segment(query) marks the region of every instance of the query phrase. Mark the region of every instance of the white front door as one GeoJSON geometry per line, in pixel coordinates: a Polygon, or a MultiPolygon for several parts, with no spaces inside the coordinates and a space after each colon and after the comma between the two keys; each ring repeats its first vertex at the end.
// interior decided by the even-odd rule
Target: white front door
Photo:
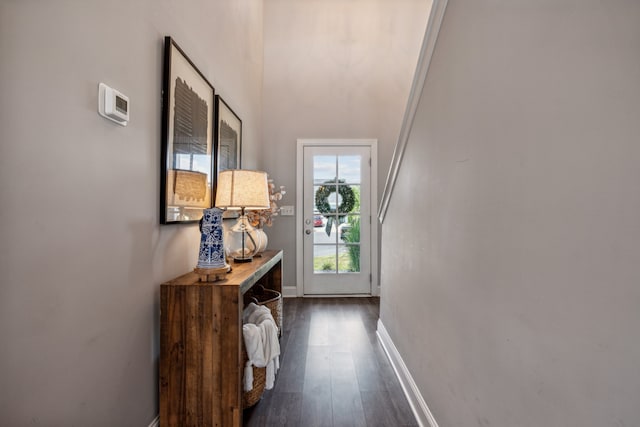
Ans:
{"type": "Polygon", "coordinates": [[[306,295],[371,294],[371,145],[349,145],[349,140],[345,140],[341,145],[303,145],[303,219],[303,287],[306,295]]]}

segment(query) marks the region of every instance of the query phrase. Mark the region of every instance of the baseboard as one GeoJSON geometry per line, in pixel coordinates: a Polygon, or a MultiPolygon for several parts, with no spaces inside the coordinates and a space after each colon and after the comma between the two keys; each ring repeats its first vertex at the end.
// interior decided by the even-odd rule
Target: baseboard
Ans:
{"type": "Polygon", "coordinates": [[[154,420],[150,423],[148,427],[159,427],[159,416],[160,415],[156,416],[154,420]]]}
{"type": "Polygon", "coordinates": [[[284,298],[291,297],[297,297],[297,287],[295,286],[283,286],[282,289],[282,293],[284,298]]]}
{"type": "Polygon", "coordinates": [[[378,292],[370,294],[323,294],[315,295],[311,294],[305,295],[298,295],[296,286],[282,286],[282,292],[283,298],[295,298],[299,297],[310,298],[319,298],[342,297],[376,297],[380,295],[380,289],[381,288],[377,287],[378,292]]]}
{"type": "Polygon", "coordinates": [[[412,410],[420,427],[438,427],[436,420],[428,407],[395,345],[386,330],[381,320],[378,318],[377,329],[377,336],[387,355],[399,380],[405,395],[408,400],[412,410]]]}

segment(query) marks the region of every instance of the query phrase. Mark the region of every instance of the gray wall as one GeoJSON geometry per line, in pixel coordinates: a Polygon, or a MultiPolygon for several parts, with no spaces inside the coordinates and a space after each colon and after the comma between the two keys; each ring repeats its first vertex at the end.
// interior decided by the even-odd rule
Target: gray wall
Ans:
{"type": "MultiPolygon", "coordinates": [[[[397,140],[430,8],[430,0],[281,0],[266,0],[264,4],[264,143],[265,149],[262,165],[278,185],[285,185],[288,192],[281,204],[296,205],[296,139],[301,138],[378,138],[379,166],[378,188],[382,191],[394,146],[397,140]]],[[[296,252],[295,217],[277,217],[272,228],[266,228],[270,248],[284,248],[284,286],[296,286],[295,256],[296,252]]]]}
{"type": "Polygon", "coordinates": [[[0,426],[147,426],[157,414],[158,304],[160,283],[192,269],[196,263],[199,235],[196,226],[158,226],[162,52],[162,36],[171,35],[244,121],[244,165],[256,167],[260,156],[262,68],[262,0],[220,2],[202,1],[179,2],[162,0],[88,2],[59,0],[53,1],[0,1],[0,285],[0,426]],[[97,115],[97,86],[102,80],[131,97],[131,123],[124,129],[97,115]]]}
{"type": "Polygon", "coordinates": [[[640,2],[622,0],[504,1],[450,0],[383,230],[381,318],[439,424],[444,427],[640,426],[640,328],[640,166],[640,2]]]}

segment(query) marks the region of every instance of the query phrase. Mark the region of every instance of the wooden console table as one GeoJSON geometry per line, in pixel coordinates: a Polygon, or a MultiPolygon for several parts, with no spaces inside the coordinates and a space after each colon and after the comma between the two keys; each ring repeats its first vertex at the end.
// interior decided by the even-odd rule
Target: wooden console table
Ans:
{"type": "Polygon", "coordinates": [[[241,355],[242,325],[242,311],[244,304],[244,294],[255,284],[260,283],[266,288],[282,292],[282,251],[268,250],[251,262],[232,264],[232,272],[223,280],[215,282],[199,282],[199,278],[193,271],[161,285],[160,361],[159,374],[160,408],[160,424],[164,427],[216,426],[225,427],[242,427],[242,367],[241,355]]]}

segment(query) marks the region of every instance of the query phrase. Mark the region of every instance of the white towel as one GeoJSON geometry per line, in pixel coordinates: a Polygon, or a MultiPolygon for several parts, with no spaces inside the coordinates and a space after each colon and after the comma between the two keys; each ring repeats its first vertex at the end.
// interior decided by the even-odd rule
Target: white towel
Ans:
{"type": "Polygon", "coordinates": [[[253,387],[253,370],[252,366],[261,367],[266,367],[266,389],[272,389],[274,384],[276,374],[279,367],[279,360],[280,350],[278,338],[278,329],[269,309],[251,302],[243,312],[243,336],[248,357],[244,372],[244,390],[249,392],[253,387]]]}

